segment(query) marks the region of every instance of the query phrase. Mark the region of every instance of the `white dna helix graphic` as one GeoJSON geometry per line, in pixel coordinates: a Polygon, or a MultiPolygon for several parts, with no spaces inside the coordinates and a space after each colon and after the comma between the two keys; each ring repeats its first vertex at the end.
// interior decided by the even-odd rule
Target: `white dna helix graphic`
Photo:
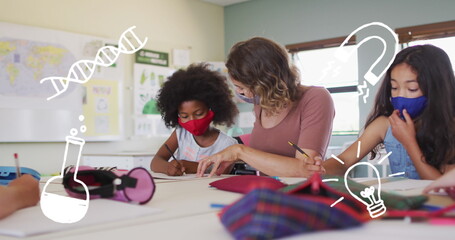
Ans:
{"type": "Polygon", "coordinates": [[[49,100],[55,98],[66,91],[70,82],[73,82],[82,84],[87,82],[93,75],[97,66],[107,67],[113,64],[117,59],[121,53],[127,54],[131,54],[144,47],[148,39],[147,36],[142,42],[132,30],[136,28],[136,26],[132,26],[123,32],[118,43],[118,48],[111,46],[105,46],[99,49],[94,60],[80,60],[72,64],[67,77],[50,77],[44,78],[40,81],[41,85],[43,82],[50,81],[57,93],[46,99],[49,100]]]}

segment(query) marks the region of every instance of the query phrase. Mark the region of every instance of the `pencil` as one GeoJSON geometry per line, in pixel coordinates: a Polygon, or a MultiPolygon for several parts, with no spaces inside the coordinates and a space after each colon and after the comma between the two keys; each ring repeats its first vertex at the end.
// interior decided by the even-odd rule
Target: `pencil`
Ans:
{"type": "Polygon", "coordinates": [[[164,145],[168,151],[171,155],[174,160],[178,161],[171,150],[167,144],[164,144],[164,145]]]}
{"type": "Polygon", "coordinates": [[[290,145],[298,151],[304,155],[308,158],[310,157],[299,147],[295,144],[290,141],[288,141],[289,145],[290,145]]]}
{"type": "Polygon", "coordinates": [[[19,178],[21,175],[20,166],[19,162],[18,155],[19,154],[15,153],[14,154],[16,169],[16,178],[19,178]]]}
{"type": "MultiPolygon", "coordinates": [[[[173,153],[167,144],[164,144],[165,147],[171,155],[174,160],[176,160],[183,168],[183,164],[178,160],[177,159],[174,155],[173,153]]],[[[185,174],[187,173],[183,172],[184,175],[187,175],[185,174]]]]}

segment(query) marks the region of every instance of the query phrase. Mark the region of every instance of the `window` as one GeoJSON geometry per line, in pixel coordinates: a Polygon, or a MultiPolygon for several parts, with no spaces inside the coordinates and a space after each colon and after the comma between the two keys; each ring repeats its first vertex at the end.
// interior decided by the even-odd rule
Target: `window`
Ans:
{"type": "Polygon", "coordinates": [[[455,21],[448,21],[444,22],[408,27],[396,29],[396,33],[398,34],[400,42],[403,48],[410,46],[425,44],[431,44],[441,48],[448,54],[452,64],[455,71],[455,21]]]}
{"type": "Polygon", "coordinates": [[[448,55],[452,64],[452,68],[453,68],[455,72],[455,35],[454,37],[438,38],[434,39],[422,40],[412,41],[407,44],[409,46],[419,45],[426,44],[431,44],[440,48],[444,50],[448,55]]]}
{"type": "Polygon", "coordinates": [[[307,43],[287,46],[292,54],[294,63],[300,69],[302,85],[312,86],[322,86],[328,89],[334,102],[336,114],[334,120],[332,134],[337,135],[358,134],[359,130],[359,99],[357,89],[358,81],[357,54],[355,54],[356,46],[345,46],[344,49],[348,52],[353,51],[349,59],[345,62],[338,60],[335,56],[335,51],[345,38],[338,38],[333,40],[330,44],[320,44],[325,43],[330,40],[319,41],[312,43],[307,43]]]}

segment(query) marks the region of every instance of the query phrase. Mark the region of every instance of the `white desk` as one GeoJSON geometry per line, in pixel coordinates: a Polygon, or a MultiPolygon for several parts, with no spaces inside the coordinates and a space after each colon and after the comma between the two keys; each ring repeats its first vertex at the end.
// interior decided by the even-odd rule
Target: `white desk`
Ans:
{"type": "MultiPolygon", "coordinates": [[[[104,239],[108,240],[119,239],[125,240],[149,238],[153,239],[233,239],[221,223],[217,215],[218,209],[210,209],[210,203],[216,203],[229,204],[243,195],[209,188],[208,184],[216,179],[209,179],[205,178],[181,181],[163,180],[156,180],[157,189],[153,198],[146,206],[163,209],[162,213],[138,218],[63,231],[29,237],[24,239],[57,239],[70,240],[93,239],[104,239]]],[[[380,240],[397,239],[427,240],[432,239],[454,239],[455,233],[455,226],[434,226],[422,223],[415,223],[409,224],[399,220],[388,220],[386,221],[372,221],[361,227],[347,230],[337,230],[313,233],[290,237],[289,239],[346,239],[353,240],[376,239],[380,240]]],[[[283,179],[288,183],[294,183],[302,179],[283,179]]],[[[19,239],[11,237],[0,236],[0,239],[19,239]]],[[[59,183],[51,190],[58,192],[59,183]]]]}

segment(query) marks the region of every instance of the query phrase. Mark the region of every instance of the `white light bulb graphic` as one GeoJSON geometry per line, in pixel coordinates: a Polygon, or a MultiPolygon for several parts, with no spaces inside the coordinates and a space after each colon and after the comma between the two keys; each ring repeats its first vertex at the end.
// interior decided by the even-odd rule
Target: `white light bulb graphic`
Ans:
{"type": "Polygon", "coordinates": [[[371,163],[365,162],[359,162],[349,168],[346,172],[344,178],[346,188],[352,196],[362,203],[367,206],[367,210],[372,218],[375,218],[380,216],[386,212],[386,208],[383,201],[380,196],[381,192],[381,184],[378,170],[371,163]],[[362,191],[361,191],[359,196],[353,193],[349,187],[348,183],[347,178],[351,170],[360,165],[366,165],[374,170],[377,181],[378,182],[376,194],[375,195],[375,190],[376,190],[374,186],[367,187],[362,191]]]}

